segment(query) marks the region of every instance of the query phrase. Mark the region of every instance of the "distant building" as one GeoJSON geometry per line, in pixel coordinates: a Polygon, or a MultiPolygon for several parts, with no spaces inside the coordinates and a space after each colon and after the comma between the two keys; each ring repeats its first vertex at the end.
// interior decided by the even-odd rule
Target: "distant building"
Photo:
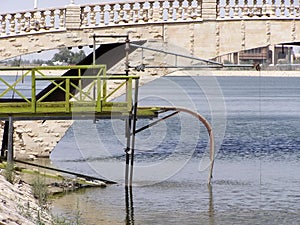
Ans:
{"type": "Polygon", "coordinates": [[[225,63],[243,64],[248,63],[255,63],[271,65],[282,64],[292,64],[294,59],[294,55],[293,48],[292,46],[276,45],[274,46],[270,46],[251,49],[225,55],[218,58],[218,61],[225,63]]]}

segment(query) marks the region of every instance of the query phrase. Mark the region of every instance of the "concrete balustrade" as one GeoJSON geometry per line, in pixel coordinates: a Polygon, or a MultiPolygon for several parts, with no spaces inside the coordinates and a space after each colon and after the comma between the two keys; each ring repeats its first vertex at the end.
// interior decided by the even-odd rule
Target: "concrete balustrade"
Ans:
{"type": "Polygon", "coordinates": [[[0,37],[8,36],[12,36],[20,34],[25,34],[29,32],[39,32],[51,30],[55,30],[90,27],[98,27],[123,24],[127,24],[132,25],[138,23],[150,23],[173,22],[196,20],[201,20],[201,0],[169,0],[171,1],[161,0],[153,1],[136,1],[119,3],[102,3],[91,5],[85,5],[81,6],[77,5],[69,5],[65,8],[53,9],[40,9],[27,12],[10,13],[0,15],[0,37]]]}
{"type": "Polygon", "coordinates": [[[153,1],[149,1],[136,1],[119,3],[102,3],[91,5],[81,6],[82,25],[83,27],[96,26],[107,26],[112,25],[125,24],[148,23],[175,22],[191,20],[197,20],[202,19],[201,14],[201,1],[197,0],[174,0],[167,1],[163,0],[153,1]]]}
{"type": "Polygon", "coordinates": [[[295,3],[294,0],[268,0],[270,1],[264,0],[218,0],[217,5],[217,17],[223,19],[235,18],[240,19],[245,19],[264,18],[262,17],[271,18],[281,18],[279,19],[288,18],[300,18],[300,10],[299,3],[295,3]]]}
{"type": "Polygon", "coordinates": [[[39,32],[48,30],[59,29],[65,29],[65,22],[66,8],[61,8],[59,9],[47,9],[37,10],[26,12],[11,13],[5,14],[0,15],[0,37],[7,36],[11,36],[21,34],[25,34],[29,32],[39,32]]]}

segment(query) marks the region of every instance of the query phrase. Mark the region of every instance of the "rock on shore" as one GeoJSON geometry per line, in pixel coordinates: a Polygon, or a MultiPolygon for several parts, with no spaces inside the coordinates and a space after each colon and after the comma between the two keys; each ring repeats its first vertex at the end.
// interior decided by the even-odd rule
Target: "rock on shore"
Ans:
{"type": "Polygon", "coordinates": [[[4,177],[0,175],[0,224],[11,225],[17,225],[21,224],[32,225],[38,224],[38,220],[42,224],[51,224],[51,217],[46,210],[39,207],[35,198],[33,197],[30,185],[29,185],[22,181],[17,182],[14,184],[9,183],[4,177]]]}

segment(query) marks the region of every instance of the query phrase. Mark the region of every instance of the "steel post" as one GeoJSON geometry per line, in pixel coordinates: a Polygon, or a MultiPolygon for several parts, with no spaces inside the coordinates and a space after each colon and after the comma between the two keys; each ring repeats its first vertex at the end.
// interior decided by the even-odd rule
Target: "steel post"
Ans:
{"type": "Polygon", "coordinates": [[[133,108],[132,127],[131,145],[131,153],[130,176],[129,185],[132,186],[133,177],[134,159],[135,142],[135,138],[136,124],[137,116],[138,98],[139,81],[137,78],[135,81],[135,92],[133,108]]]}
{"type": "Polygon", "coordinates": [[[7,150],[8,144],[8,134],[9,122],[7,121],[5,121],[3,134],[2,141],[1,156],[1,157],[5,157],[5,151],[7,150]]]}
{"type": "Polygon", "coordinates": [[[14,133],[13,128],[13,120],[12,116],[9,116],[8,124],[9,122],[8,129],[8,147],[7,151],[8,149],[7,158],[7,163],[10,164],[13,162],[13,131],[14,133]]]}

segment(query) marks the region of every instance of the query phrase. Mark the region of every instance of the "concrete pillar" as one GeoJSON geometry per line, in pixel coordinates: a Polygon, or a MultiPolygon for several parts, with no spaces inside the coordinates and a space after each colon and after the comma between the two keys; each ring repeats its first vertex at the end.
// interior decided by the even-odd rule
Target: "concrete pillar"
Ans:
{"type": "Polygon", "coordinates": [[[69,29],[78,29],[81,25],[81,9],[79,5],[78,5],[71,4],[66,6],[66,28],[69,29]]]}
{"type": "Polygon", "coordinates": [[[34,0],[34,9],[37,9],[38,7],[38,0],[34,0]]]}
{"type": "Polygon", "coordinates": [[[203,20],[215,20],[217,17],[217,0],[203,0],[202,3],[202,16],[203,20]]]}
{"type": "Polygon", "coordinates": [[[274,66],[276,62],[275,61],[275,56],[276,52],[275,45],[274,45],[270,48],[272,48],[272,63],[274,66]]]}

